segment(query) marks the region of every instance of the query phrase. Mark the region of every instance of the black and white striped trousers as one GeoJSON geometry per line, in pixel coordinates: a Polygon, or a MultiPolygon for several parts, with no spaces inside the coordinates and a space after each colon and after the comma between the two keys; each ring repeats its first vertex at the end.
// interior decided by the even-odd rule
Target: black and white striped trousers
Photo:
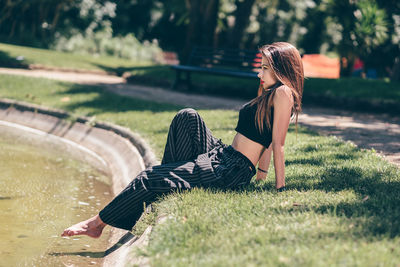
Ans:
{"type": "Polygon", "coordinates": [[[117,196],[98,214],[104,223],[123,229],[131,230],[144,211],[144,203],[148,205],[157,199],[160,195],[179,190],[186,190],[196,187],[232,188],[248,184],[255,173],[255,167],[248,158],[230,146],[224,144],[213,136],[198,113],[192,109],[184,109],[178,112],[171,123],[161,165],[150,167],[143,171],[117,196]]]}

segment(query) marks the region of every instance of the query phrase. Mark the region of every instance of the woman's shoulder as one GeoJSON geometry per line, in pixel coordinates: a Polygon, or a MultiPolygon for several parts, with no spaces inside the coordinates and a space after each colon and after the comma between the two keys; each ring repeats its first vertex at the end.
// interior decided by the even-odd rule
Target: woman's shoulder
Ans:
{"type": "Polygon", "coordinates": [[[289,86],[283,85],[281,85],[275,89],[276,91],[273,99],[273,103],[274,105],[282,103],[294,105],[294,99],[293,95],[292,90],[289,86]]]}

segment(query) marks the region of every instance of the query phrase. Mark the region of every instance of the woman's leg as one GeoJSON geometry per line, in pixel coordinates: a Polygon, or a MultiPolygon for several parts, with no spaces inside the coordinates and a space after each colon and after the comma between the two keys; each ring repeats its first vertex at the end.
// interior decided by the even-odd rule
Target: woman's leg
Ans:
{"type": "Polygon", "coordinates": [[[104,209],[100,213],[100,218],[108,224],[116,227],[130,230],[135,224],[143,212],[145,203],[147,205],[154,201],[160,195],[179,189],[189,189],[199,183],[199,176],[194,173],[194,160],[198,155],[208,152],[221,141],[212,136],[211,132],[206,126],[204,121],[194,109],[187,108],[178,112],[171,123],[165,148],[162,165],[151,167],[142,173],[135,179],[104,209]]]}
{"type": "Polygon", "coordinates": [[[162,164],[189,160],[193,160],[199,155],[208,152],[217,145],[220,141],[212,135],[211,131],[207,127],[204,121],[198,113],[193,109],[187,108],[178,112],[172,121],[170,127],[162,161],[162,164]]]}
{"type": "Polygon", "coordinates": [[[87,235],[91,237],[96,238],[100,237],[104,228],[107,225],[100,219],[99,215],[97,215],[85,221],[83,221],[68,228],[63,231],[62,236],[84,235],[87,235]]]}
{"type": "Polygon", "coordinates": [[[197,176],[194,172],[194,162],[189,161],[187,162],[179,162],[166,164],[150,167],[137,176],[120,194],[99,213],[101,220],[112,226],[128,230],[131,230],[144,211],[144,207],[155,201],[160,196],[178,190],[187,190],[198,184],[197,176]]]}
{"type": "MultiPolygon", "coordinates": [[[[162,165],[151,167],[147,169],[140,174],[111,202],[97,215],[86,221],[81,222],[66,229],[63,234],[64,236],[79,235],[83,234],[95,237],[100,236],[102,230],[106,224],[120,228],[131,230],[143,212],[144,206],[156,200],[158,196],[179,189],[189,189],[199,184],[200,178],[199,173],[195,173],[195,166],[194,159],[199,155],[208,152],[217,145],[220,144],[220,140],[213,137],[211,132],[206,126],[203,120],[195,110],[191,109],[183,109],[177,113],[171,124],[162,162],[162,165]]],[[[204,173],[202,179],[206,180],[213,175],[204,173]]]]}
{"type": "Polygon", "coordinates": [[[200,177],[195,168],[195,163],[192,161],[184,161],[182,162],[171,163],[150,167],[140,173],[137,177],[96,216],[88,220],[79,223],[66,229],[62,235],[66,236],[79,235],[87,235],[93,237],[99,237],[105,225],[109,225],[127,230],[131,230],[144,211],[144,206],[154,202],[160,196],[178,190],[187,190],[198,185],[200,181],[200,177]]]}

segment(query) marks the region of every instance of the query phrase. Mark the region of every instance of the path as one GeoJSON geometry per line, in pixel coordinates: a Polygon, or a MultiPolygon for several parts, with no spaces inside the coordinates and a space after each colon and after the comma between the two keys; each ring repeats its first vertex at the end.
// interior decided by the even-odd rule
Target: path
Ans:
{"type": "MultiPolygon", "coordinates": [[[[347,111],[340,111],[326,108],[304,107],[303,112],[299,117],[299,123],[324,135],[334,135],[353,142],[360,148],[374,149],[382,154],[389,161],[400,167],[400,117],[395,117],[384,114],[370,114],[347,111]]],[[[120,77],[108,75],[79,73],[37,70],[12,69],[0,68],[0,73],[4,73],[47,78],[85,84],[92,84],[101,85],[108,91],[121,95],[160,102],[174,103],[186,107],[231,109],[238,110],[244,102],[239,100],[229,99],[202,95],[188,94],[166,90],[161,88],[126,84],[124,79],[120,77]]]]}

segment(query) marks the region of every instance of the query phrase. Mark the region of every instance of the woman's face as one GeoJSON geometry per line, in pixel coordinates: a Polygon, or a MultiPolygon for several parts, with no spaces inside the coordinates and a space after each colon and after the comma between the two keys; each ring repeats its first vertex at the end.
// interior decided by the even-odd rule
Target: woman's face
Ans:
{"type": "Polygon", "coordinates": [[[278,80],[277,78],[272,71],[267,63],[267,59],[263,55],[261,65],[261,69],[258,74],[259,79],[260,78],[263,88],[266,89],[274,85],[278,80]]]}

